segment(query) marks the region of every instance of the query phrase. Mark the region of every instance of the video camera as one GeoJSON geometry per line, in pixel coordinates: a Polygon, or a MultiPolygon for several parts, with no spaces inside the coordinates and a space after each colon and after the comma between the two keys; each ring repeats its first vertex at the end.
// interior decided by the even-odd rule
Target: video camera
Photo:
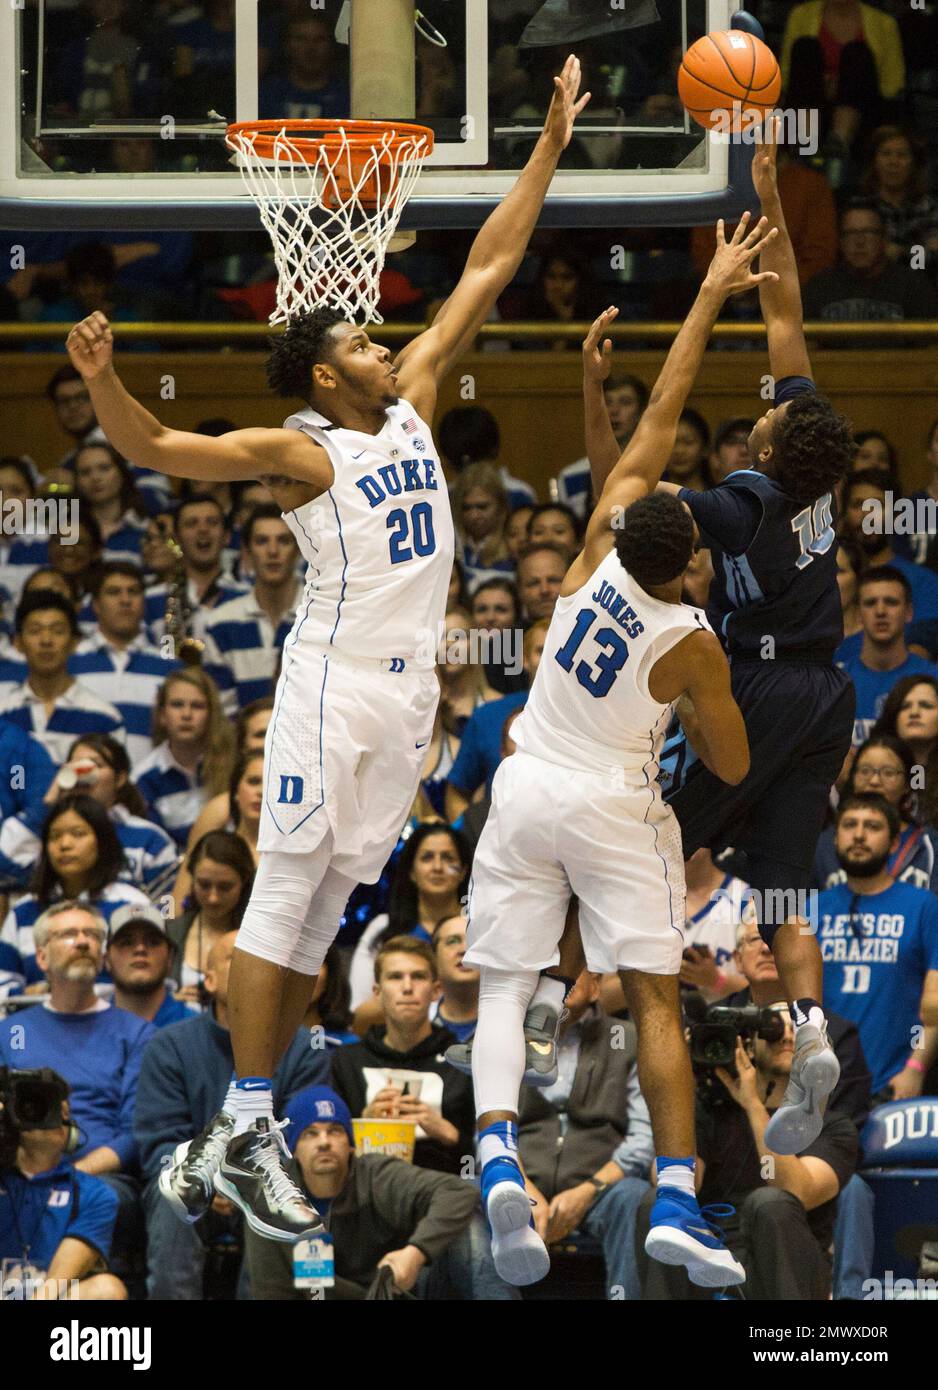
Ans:
{"type": "Polygon", "coordinates": [[[49,1130],[61,1127],[64,1123],[62,1116],[62,1102],[68,1098],[69,1088],[63,1078],[50,1068],[28,1070],[0,1067],[0,1169],[13,1166],[23,1130],[49,1130]]]}
{"type": "Polygon", "coordinates": [[[702,996],[696,993],[688,995],[684,1002],[685,1015],[690,1027],[690,1046],[692,1066],[700,1097],[711,1105],[728,1101],[730,1097],[715,1075],[716,1068],[724,1068],[731,1076],[736,1077],[735,1055],[738,1038],[760,1038],[769,1042],[779,1041],[784,1035],[785,1025],[778,1011],[753,1005],[734,1007],[718,1004],[707,1006],[702,996]]]}

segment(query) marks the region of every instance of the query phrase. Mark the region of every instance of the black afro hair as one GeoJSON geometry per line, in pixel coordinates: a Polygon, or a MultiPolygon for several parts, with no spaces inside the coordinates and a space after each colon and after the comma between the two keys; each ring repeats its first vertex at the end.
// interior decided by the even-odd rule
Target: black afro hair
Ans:
{"type": "Polygon", "coordinates": [[[266,368],[268,383],[271,389],[282,397],[309,400],[311,395],[311,375],[314,364],[330,360],[331,352],[329,334],[334,327],[348,322],[347,316],[334,308],[320,307],[311,312],[292,318],[281,336],[273,340],[266,368]]]}
{"type": "Polygon", "coordinates": [[[671,494],[654,493],[628,506],[614,532],[616,554],[625,571],[644,589],[664,585],[683,573],[692,557],[694,541],[694,524],[689,511],[679,499],[671,494]]]}
{"type": "Polygon", "coordinates": [[[796,501],[812,502],[826,493],[845,477],[855,451],[851,425],[824,397],[810,393],[793,397],[786,412],[773,423],[772,438],[776,477],[783,490],[796,501]]]}

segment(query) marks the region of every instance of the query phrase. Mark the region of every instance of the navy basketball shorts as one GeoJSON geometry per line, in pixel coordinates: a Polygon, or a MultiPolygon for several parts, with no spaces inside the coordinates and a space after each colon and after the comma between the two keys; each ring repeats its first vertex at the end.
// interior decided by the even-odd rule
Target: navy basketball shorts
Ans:
{"type": "Polygon", "coordinates": [[[682,733],[670,740],[662,755],[662,789],[680,824],[685,858],[706,845],[716,852],[730,845],[745,852],[751,866],[750,886],[762,892],[768,889],[808,892],[818,837],[824,825],[831,790],[851,746],[855,708],[855,688],[846,673],[832,665],[735,659],[732,664],[732,691],[745,719],[752,761],[746,778],[736,787],[722,782],[697,759],[682,733]]]}

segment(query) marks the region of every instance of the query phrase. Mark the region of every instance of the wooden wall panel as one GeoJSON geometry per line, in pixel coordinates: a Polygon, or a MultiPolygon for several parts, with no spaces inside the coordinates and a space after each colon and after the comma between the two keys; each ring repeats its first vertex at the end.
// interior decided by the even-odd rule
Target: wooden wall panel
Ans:
{"type": "MultiPolygon", "coordinates": [[[[502,457],[512,472],[532,482],[545,499],[548,479],[564,464],[583,454],[579,352],[504,352],[494,351],[468,356],[441,391],[438,417],[445,409],[471,400],[490,409],[499,421],[503,440],[502,457]]],[[[903,479],[909,487],[920,485],[926,474],[923,441],[929,424],[938,414],[938,349],[899,351],[815,351],[813,359],[818,382],[859,429],[880,428],[898,447],[903,479]]],[[[271,397],[266,388],[262,352],[127,353],[118,358],[121,376],[130,391],[167,424],[187,428],[208,416],[227,416],[239,425],[278,425],[289,411],[289,405],[271,397]]],[[[64,359],[59,353],[0,353],[0,453],[29,454],[42,466],[51,467],[69,446],[44,395],[45,382],[64,359]]],[[[769,366],[762,352],[712,351],[707,354],[690,402],[715,427],[726,416],[752,414],[760,408],[760,383],[769,366]]],[[[651,385],[663,359],[663,353],[618,351],[615,368],[636,373],[651,385]]]]}

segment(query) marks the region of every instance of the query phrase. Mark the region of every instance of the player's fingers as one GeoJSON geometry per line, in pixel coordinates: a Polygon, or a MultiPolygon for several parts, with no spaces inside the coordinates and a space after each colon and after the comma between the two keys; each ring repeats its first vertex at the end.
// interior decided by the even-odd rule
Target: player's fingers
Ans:
{"type": "Polygon", "coordinates": [[[97,336],[93,330],[83,324],[78,326],[76,331],[78,344],[81,350],[85,352],[92,351],[97,340],[97,336]]]}
{"type": "Polygon", "coordinates": [[[750,244],[744,243],[740,249],[747,263],[751,263],[753,259],[759,255],[765,247],[777,237],[778,232],[778,228],[772,228],[766,234],[750,244]]]}
{"type": "Polygon", "coordinates": [[[749,224],[751,215],[748,210],[743,212],[731,239],[730,244],[736,246],[742,244],[748,237],[752,235],[752,231],[749,227],[749,224]]]}
{"type": "Polygon", "coordinates": [[[579,100],[574,107],[574,115],[578,115],[585,107],[589,102],[591,98],[591,92],[587,91],[579,100]]]}
{"type": "Polygon", "coordinates": [[[743,238],[741,244],[745,246],[752,245],[762,237],[768,225],[768,220],[767,216],[763,215],[755,223],[750,226],[746,234],[743,238]]]}
{"type": "Polygon", "coordinates": [[[718,249],[725,245],[724,222],[722,218],[717,220],[716,229],[716,244],[718,249]]]}
{"type": "Polygon", "coordinates": [[[751,275],[750,284],[754,285],[760,284],[764,282],[776,281],[780,278],[776,272],[769,271],[751,275]]]}
{"type": "Polygon", "coordinates": [[[602,353],[604,358],[609,357],[612,351],[612,341],[608,338],[604,340],[602,347],[602,353]]]}

